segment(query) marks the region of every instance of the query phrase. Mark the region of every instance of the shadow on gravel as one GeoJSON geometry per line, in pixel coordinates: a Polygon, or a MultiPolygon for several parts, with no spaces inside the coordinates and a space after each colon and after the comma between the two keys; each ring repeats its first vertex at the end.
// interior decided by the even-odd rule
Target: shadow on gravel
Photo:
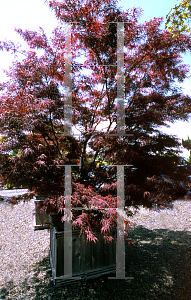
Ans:
{"type": "Polygon", "coordinates": [[[14,286],[12,281],[8,282],[0,291],[0,299],[30,299],[39,300],[44,299],[48,300],[59,299],[75,300],[94,299],[98,300],[102,299],[121,300],[131,299],[142,300],[166,299],[179,300],[191,300],[191,232],[186,232],[170,231],[161,229],[159,230],[149,230],[140,226],[129,232],[128,237],[135,245],[126,245],[126,276],[135,278],[132,280],[109,280],[108,275],[92,280],[79,282],[69,286],[56,288],[53,284],[49,261],[49,257],[47,257],[35,265],[33,271],[33,275],[30,279],[26,278],[24,282],[17,287],[14,286]]]}
{"type": "Polygon", "coordinates": [[[126,270],[129,276],[133,276],[135,280],[131,282],[131,291],[128,297],[137,295],[137,299],[183,299],[181,300],[191,299],[191,232],[179,231],[171,231],[163,229],[149,230],[139,225],[134,231],[129,232],[128,237],[135,243],[135,247],[126,247],[126,270]]]}

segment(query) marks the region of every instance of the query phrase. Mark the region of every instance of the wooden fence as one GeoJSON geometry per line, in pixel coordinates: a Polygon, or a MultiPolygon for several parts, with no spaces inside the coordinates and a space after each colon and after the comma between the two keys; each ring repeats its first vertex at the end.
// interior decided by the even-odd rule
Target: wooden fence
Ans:
{"type": "Polygon", "coordinates": [[[105,274],[115,273],[116,269],[116,230],[112,231],[110,235],[112,235],[114,239],[112,242],[108,243],[105,242],[101,233],[95,233],[98,240],[95,244],[92,240],[92,242],[86,242],[85,236],[79,237],[79,230],[72,230],[72,276],[76,278],[67,279],[64,275],[64,231],[58,232],[52,223],[50,226],[50,260],[52,269],[53,281],[55,286],[66,285],[73,283],[79,280],[86,279],[95,278],[105,274]]]}
{"type": "Polygon", "coordinates": [[[37,200],[35,199],[34,201],[35,205],[34,222],[34,230],[37,230],[50,229],[49,216],[48,214],[40,212],[40,208],[42,207],[43,203],[44,200],[37,200]]]}
{"type": "Polygon", "coordinates": [[[55,286],[66,285],[71,284],[79,280],[94,278],[99,277],[105,274],[116,273],[116,230],[113,230],[109,235],[113,236],[114,240],[110,243],[106,243],[104,239],[102,234],[97,232],[95,235],[98,239],[97,243],[91,242],[87,242],[84,235],[79,237],[80,230],[72,230],[72,276],[76,278],[66,279],[64,276],[64,231],[57,231],[57,230],[52,223],[52,216],[44,213],[40,212],[44,200],[38,200],[34,200],[35,205],[35,209],[34,230],[50,229],[50,260],[52,271],[53,281],[55,286]]]}

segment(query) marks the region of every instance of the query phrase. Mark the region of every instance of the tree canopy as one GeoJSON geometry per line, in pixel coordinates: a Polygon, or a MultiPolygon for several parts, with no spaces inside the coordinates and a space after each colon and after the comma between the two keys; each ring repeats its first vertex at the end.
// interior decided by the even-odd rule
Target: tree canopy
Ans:
{"type": "Polygon", "coordinates": [[[20,185],[45,198],[44,205],[47,212],[55,211],[54,223],[60,226],[63,219],[64,199],[64,167],[59,165],[81,163],[81,167],[72,166],[72,206],[95,208],[79,214],[73,210],[73,225],[79,227],[90,239],[94,239],[92,228],[101,230],[107,239],[107,233],[115,224],[116,211],[108,209],[104,211],[103,207],[115,208],[117,196],[117,165],[133,165],[125,168],[125,206],[141,204],[150,206],[154,203],[161,205],[187,193],[189,172],[178,148],[181,144],[175,136],[163,134],[158,127],[177,120],[187,120],[191,111],[191,97],[184,94],[177,84],[187,78],[190,69],[182,63],[181,54],[191,50],[191,42],[189,37],[181,34],[172,38],[168,31],[159,29],[163,18],[155,18],[143,24],[138,23],[141,10],[136,8],[124,11],[116,5],[117,1],[98,0],[68,1],[49,1],[50,8],[55,12],[57,19],[64,23],[53,30],[52,38],[48,38],[42,28],[37,31],[16,29],[17,33],[26,41],[30,49],[29,51],[20,49],[11,42],[0,42],[0,49],[23,54],[23,59],[16,59],[7,73],[9,80],[1,84],[0,105],[0,132],[4,137],[0,146],[0,166],[4,184],[20,185]],[[124,70],[125,130],[132,133],[132,136],[110,136],[116,133],[117,113],[116,99],[117,95],[116,69],[117,59],[117,22],[124,22],[124,70]],[[66,31],[65,22],[73,22],[71,26],[72,30],[72,124],[82,132],[80,139],[74,136],[63,136],[64,131],[65,75],[65,39],[66,31]],[[98,130],[97,125],[107,120],[107,131],[98,130]],[[86,60],[83,65],[75,61],[84,53],[86,60]],[[98,165],[98,159],[103,162],[98,165]],[[83,73],[86,69],[90,73],[83,73]],[[9,155],[12,150],[14,155],[9,155]]]}
{"type": "Polygon", "coordinates": [[[183,33],[183,32],[190,33],[191,29],[190,28],[191,6],[191,1],[189,0],[181,0],[179,4],[174,6],[166,17],[166,29],[168,29],[172,34],[173,35],[183,33]]]}

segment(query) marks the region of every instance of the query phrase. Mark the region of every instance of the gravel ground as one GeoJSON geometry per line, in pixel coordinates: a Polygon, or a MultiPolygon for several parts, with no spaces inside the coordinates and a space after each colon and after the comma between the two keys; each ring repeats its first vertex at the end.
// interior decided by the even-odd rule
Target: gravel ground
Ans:
{"type": "Polygon", "coordinates": [[[33,222],[34,202],[32,200],[25,203],[22,201],[15,205],[0,202],[0,299],[28,299],[33,300],[44,299],[48,300],[55,299],[80,300],[85,299],[113,299],[120,300],[127,299],[146,300],[161,299],[184,300],[191,299],[191,201],[175,201],[173,210],[166,210],[159,212],[151,211],[140,206],[139,211],[130,219],[135,222],[134,227],[129,231],[128,236],[135,245],[126,245],[126,276],[135,278],[132,280],[109,280],[107,275],[96,279],[77,283],[70,286],[55,288],[52,281],[52,275],[49,262],[49,230],[34,231],[33,222]]]}

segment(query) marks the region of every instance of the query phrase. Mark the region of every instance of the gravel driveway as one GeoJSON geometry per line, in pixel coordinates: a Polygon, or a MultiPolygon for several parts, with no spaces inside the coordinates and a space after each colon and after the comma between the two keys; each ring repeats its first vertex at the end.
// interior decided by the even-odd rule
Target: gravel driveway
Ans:
{"type": "Polygon", "coordinates": [[[126,276],[135,278],[132,280],[109,280],[107,275],[97,279],[77,283],[70,286],[55,288],[52,281],[52,276],[49,261],[49,230],[34,231],[33,222],[34,202],[32,200],[25,203],[22,201],[15,205],[0,202],[0,299],[28,299],[32,300],[45,299],[49,300],[54,299],[80,300],[85,299],[117,299],[123,300],[128,299],[144,300],[163,299],[181,300],[191,299],[191,201],[175,201],[173,210],[167,210],[160,212],[150,211],[141,207],[138,213],[131,219],[135,222],[135,226],[129,231],[128,236],[135,245],[126,245],[126,276]]]}

